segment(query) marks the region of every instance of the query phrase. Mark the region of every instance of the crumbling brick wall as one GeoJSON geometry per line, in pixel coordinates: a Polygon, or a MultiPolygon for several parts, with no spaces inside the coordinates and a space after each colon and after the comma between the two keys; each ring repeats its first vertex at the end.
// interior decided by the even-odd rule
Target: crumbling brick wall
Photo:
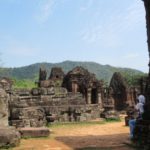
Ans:
{"type": "Polygon", "coordinates": [[[69,121],[88,121],[94,119],[99,118],[102,110],[99,104],[91,105],[87,105],[81,93],[68,93],[66,89],[61,87],[52,87],[50,88],[35,88],[31,90],[32,91],[26,90],[14,91],[12,95],[11,94],[10,109],[10,125],[12,125],[18,127],[38,127],[45,126],[47,122],[56,121],[64,122],[69,121]]]}

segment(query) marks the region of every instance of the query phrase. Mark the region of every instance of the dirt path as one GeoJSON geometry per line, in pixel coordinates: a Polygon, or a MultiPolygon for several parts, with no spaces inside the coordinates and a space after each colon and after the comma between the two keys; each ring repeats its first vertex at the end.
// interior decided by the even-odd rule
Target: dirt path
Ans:
{"type": "Polygon", "coordinates": [[[116,122],[114,123],[110,123],[99,125],[98,124],[83,126],[76,125],[70,126],[62,126],[54,128],[52,128],[52,132],[49,138],[29,139],[25,140],[25,139],[22,140],[20,146],[16,148],[12,149],[15,150],[76,150],[74,149],[81,150],[133,150],[132,148],[128,146],[124,143],[129,142],[129,128],[124,126],[124,122],[116,122]]]}

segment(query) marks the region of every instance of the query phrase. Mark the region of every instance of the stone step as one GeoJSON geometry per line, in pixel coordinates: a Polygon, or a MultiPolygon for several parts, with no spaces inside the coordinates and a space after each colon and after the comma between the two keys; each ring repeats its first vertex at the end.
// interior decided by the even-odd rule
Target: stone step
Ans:
{"type": "Polygon", "coordinates": [[[45,127],[35,128],[29,127],[25,127],[27,128],[21,128],[17,130],[20,132],[22,138],[33,137],[48,137],[50,133],[49,129],[45,127]]]}

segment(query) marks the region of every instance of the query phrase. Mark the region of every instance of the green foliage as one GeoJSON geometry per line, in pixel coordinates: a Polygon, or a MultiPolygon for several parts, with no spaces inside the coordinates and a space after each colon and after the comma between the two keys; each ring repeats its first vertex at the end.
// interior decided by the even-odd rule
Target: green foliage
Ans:
{"type": "Polygon", "coordinates": [[[11,144],[8,143],[8,144],[4,146],[0,146],[0,150],[13,150],[16,146],[17,145],[11,144]]]}
{"type": "Polygon", "coordinates": [[[78,126],[82,127],[87,126],[98,125],[102,125],[108,123],[112,123],[119,122],[122,120],[120,119],[105,119],[101,121],[90,121],[76,122],[60,122],[54,123],[56,122],[48,124],[47,127],[50,127],[51,129],[54,128],[71,128],[80,127],[78,126]]]}
{"type": "MultiPolygon", "coordinates": [[[[23,80],[23,82],[30,80],[32,80],[37,81],[38,79],[39,71],[40,67],[45,68],[47,71],[47,76],[48,78],[52,67],[61,67],[64,71],[66,73],[71,70],[75,67],[77,66],[81,66],[90,71],[88,72],[94,73],[98,79],[104,80],[105,82],[109,84],[111,78],[114,72],[120,72],[126,77],[129,84],[132,84],[133,82],[134,77],[140,75],[144,75],[144,73],[140,71],[133,69],[125,68],[121,68],[113,67],[109,65],[102,65],[97,63],[91,62],[81,62],[69,61],[65,61],[61,63],[54,63],[56,64],[48,63],[38,63],[23,67],[15,68],[0,68],[0,76],[3,76],[13,78],[20,80],[23,80]]],[[[28,85],[24,85],[22,82],[22,85],[26,86],[28,85]]]]}
{"type": "Polygon", "coordinates": [[[95,121],[91,122],[93,121],[89,122],[85,121],[81,122],[65,122],[51,123],[47,125],[48,127],[53,128],[69,128],[67,127],[72,128],[76,127],[81,126],[79,127],[85,126],[98,125],[105,124],[106,123],[105,119],[104,121],[97,121],[93,122],[95,121]]]}
{"type": "Polygon", "coordinates": [[[126,73],[122,73],[122,74],[126,81],[127,81],[128,85],[132,86],[136,86],[140,84],[140,82],[139,84],[140,79],[144,78],[148,76],[147,74],[143,74],[139,73],[140,74],[135,74],[128,72],[124,72],[126,73]]]}
{"type": "Polygon", "coordinates": [[[35,85],[34,81],[26,79],[21,80],[15,79],[13,80],[14,82],[13,88],[18,89],[19,88],[23,88],[30,89],[36,87],[36,83],[35,85]]]}
{"type": "Polygon", "coordinates": [[[58,80],[58,79],[54,81],[54,86],[56,87],[60,87],[62,84],[62,80],[58,80]]]}
{"type": "Polygon", "coordinates": [[[45,136],[47,137],[43,136],[39,137],[34,136],[36,137],[30,136],[25,136],[21,138],[23,139],[27,139],[25,140],[32,139],[38,139],[36,140],[44,139],[48,139],[50,137],[45,136]]]}
{"type": "Polygon", "coordinates": [[[121,122],[121,119],[120,118],[116,119],[118,118],[110,118],[105,120],[107,121],[105,122],[121,122]]]}

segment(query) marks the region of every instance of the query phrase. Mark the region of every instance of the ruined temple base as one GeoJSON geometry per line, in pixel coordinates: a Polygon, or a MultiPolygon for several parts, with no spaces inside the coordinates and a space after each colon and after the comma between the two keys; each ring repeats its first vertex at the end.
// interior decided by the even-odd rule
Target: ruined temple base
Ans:
{"type": "Polygon", "coordinates": [[[49,129],[45,127],[41,128],[20,128],[19,131],[21,135],[22,138],[33,137],[48,137],[50,133],[49,129]]]}
{"type": "Polygon", "coordinates": [[[13,127],[0,127],[0,148],[5,147],[5,148],[8,147],[14,147],[19,145],[21,137],[19,132],[13,127]]]}
{"type": "Polygon", "coordinates": [[[119,113],[117,111],[113,110],[105,110],[101,113],[101,117],[106,119],[115,120],[120,120],[119,113]]]}

